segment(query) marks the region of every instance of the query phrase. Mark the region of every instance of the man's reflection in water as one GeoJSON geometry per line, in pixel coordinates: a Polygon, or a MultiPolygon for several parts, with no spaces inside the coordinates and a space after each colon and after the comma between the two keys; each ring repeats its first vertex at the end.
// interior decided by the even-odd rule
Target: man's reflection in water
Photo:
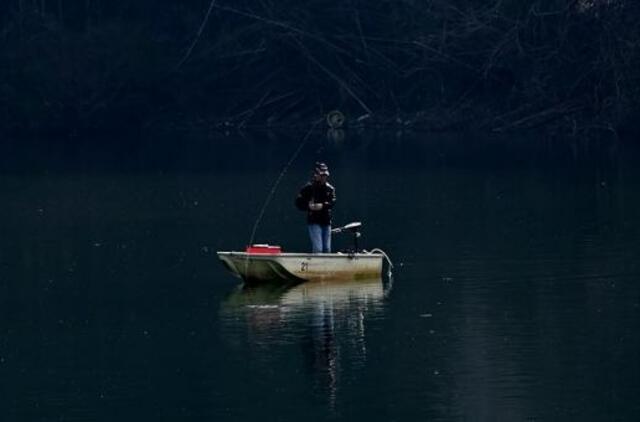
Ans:
{"type": "Polygon", "coordinates": [[[315,376],[316,383],[313,387],[320,388],[322,393],[326,392],[328,397],[330,407],[333,409],[335,404],[338,380],[339,348],[338,342],[336,336],[333,303],[320,302],[312,309],[312,320],[309,326],[306,334],[303,338],[301,343],[306,365],[315,376]]]}
{"type": "MultiPolygon", "coordinates": [[[[384,291],[381,279],[344,282],[309,282],[287,289],[263,287],[240,290],[230,296],[222,306],[223,325],[228,324],[232,334],[247,333],[249,343],[246,352],[267,347],[279,347],[288,344],[299,343],[306,372],[310,375],[316,397],[320,396],[334,410],[339,391],[340,379],[349,376],[361,368],[366,360],[365,319],[382,310],[384,291]]],[[[260,361],[249,357],[246,361],[261,362],[266,365],[273,363],[273,353],[260,353],[260,361]]]]}

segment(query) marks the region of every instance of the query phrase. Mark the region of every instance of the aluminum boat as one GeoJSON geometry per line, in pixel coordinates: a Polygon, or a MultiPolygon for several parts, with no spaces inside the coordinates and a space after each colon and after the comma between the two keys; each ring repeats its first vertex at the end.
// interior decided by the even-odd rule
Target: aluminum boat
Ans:
{"type": "Polygon", "coordinates": [[[219,258],[233,275],[242,279],[247,283],[298,283],[308,281],[339,280],[352,280],[373,279],[381,277],[383,265],[383,257],[388,259],[382,250],[362,251],[358,249],[358,239],[360,235],[361,222],[356,222],[331,230],[335,233],[347,232],[353,234],[354,240],[354,247],[351,251],[335,253],[284,253],[279,246],[264,244],[251,245],[243,252],[226,251],[216,252],[219,258]]]}
{"type": "Polygon", "coordinates": [[[371,279],[381,277],[384,254],[375,252],[347,253],[322,253],[318,254],[300,253],[272,253],[250,252],[217,252],[218,257],[233,274],[248,283],[271,282],[279,282],[298,283],[306,281],[371,279]]]}

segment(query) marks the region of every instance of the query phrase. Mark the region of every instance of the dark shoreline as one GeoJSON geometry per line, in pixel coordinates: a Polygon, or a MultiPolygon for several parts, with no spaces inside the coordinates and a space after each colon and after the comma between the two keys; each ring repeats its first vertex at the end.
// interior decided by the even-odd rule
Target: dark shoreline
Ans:
{"type": "Polygon", "coordinates": [[[202,126],[214,129],[257,127],[289,127],[321,118],[334,109],[347,115],[347,125],[391,128],[408,127],[435,132],[474,130],[485,132],[542,129],[581,136],[590,132],[640,130],[640,91],[637,86],[640,52],[634,41],[640,34],[640,3],[628,1],[579,2],[569,1],[499,2],[493,5],[475,1],[378,3],[312,1],[303,7],[289,0],[275,4],[240,0],[232,7],[202,0],[177,3],[167,0],[130,2],[58,2],[57,6],[13,0],[0,5],[0,103],[0,132],[15,135],[46,134],[77,135],[115,131],[142,132],[155,125],[202,126]]]}

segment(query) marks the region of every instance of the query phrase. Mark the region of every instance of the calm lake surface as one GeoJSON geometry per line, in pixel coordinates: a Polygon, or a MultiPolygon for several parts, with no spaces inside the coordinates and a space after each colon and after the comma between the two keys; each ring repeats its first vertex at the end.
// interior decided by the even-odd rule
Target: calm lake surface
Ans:
{"type": "MultiPolygon", "coordinates": [[[[243,420],[502,421],[640,421],[640,178],[638,150],[605,140],[579,143],[544,138],[480,140],[471,136],[350,134],[342,141],[329,140],[320,132],[301,145],[301,134],[212,137],[183,133],[143,140],[4,143],[0,165],[0,420],[5,421],[235,421],[243,420]],[[270,197],[253,241],[281,245],[287,252],[308,250],[304,216],[293,207],[293,198],[317,159],[327,160],[338,197],[334,223],[364,222],[363,248],[383,248],[394,262],[393,278],[355,283],[305,284],[289,289],[267,288],[243,289],[216,259],[215,251],[244,249],[266,198],[270,197]]],[[[348,238],[334,237],[334,250],[349,247],[348,238]]]]}

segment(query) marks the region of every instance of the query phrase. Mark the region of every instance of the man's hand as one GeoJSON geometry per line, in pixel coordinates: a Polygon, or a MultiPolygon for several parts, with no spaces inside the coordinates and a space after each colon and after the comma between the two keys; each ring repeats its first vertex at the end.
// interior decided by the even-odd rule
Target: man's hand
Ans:
{"type": "Polygon", "coordinates": [[[312,211],[318,211],[322,209],[323,208],[323,204],[321,203],[317,203],[309,202],[309,209],[312,211]]]}

